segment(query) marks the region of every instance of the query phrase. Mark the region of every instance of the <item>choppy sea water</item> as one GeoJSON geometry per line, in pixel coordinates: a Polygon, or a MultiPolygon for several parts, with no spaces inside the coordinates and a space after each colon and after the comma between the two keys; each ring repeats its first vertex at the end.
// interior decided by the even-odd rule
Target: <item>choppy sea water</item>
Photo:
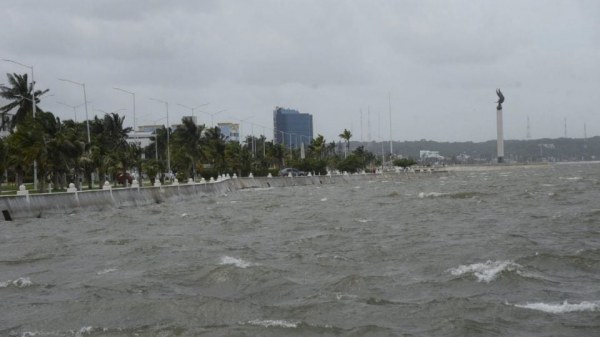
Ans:
{"type": "Polygon", "coordinates": [[[245,190],[225,195],[135,208],[76,214],[0,223],[0,336],[401,336],[600,336],[600,164],[519,167],[368,179],[348,184],[245,190]]]}

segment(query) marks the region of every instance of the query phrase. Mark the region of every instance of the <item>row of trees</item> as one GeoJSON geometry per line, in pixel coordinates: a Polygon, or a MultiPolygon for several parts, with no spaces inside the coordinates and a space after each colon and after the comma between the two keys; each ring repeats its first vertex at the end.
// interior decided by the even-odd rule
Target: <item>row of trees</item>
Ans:
{"type": "Polygon", "coordinates": [[[361,147],[349,152],[350,131],[346,130],[339,137],[347,142],[345,152],[335,141],[327,143],[323,136],[319,135],[309,143],[303,157],[300,149],[290,149],[267,140],[265,136],[255,137],[250,136],[240,142],[228,142],[217,127],[209,128],[184,118],[176,128],[168,130],[164,127],[157,130],[150,145],[144,148],[127,139],[132,129],[124,126],[125,117],[115,113],[106,114],[100,118],[96,115],[89,123],[89,137],[86,122],[63,121],[52,113],[39,108],[40,100],[48,90],[37,90],[34,95],[26,74],[7,74],[9,84],[0,86],[0,95],[9,102],[0,108],[3,130],[9,132],[7,136],[0,139],[0,172],[5,172],[4,178],[19,185],[33,178],[33,162],[37,163],[40,191],[45,191],[49,182],[56,189],[64,189],[69,183],[84,184],[89,188],[98,187],[105,181],[113,181],[127,172],[134,172],[140,177],[148,177],[147,182],[167,171],[167,158],[170,151],[170,166],[180,180],[202,177],[208,178],[224,173],[246,176],[251,172],[257,176],[277,173],[282,167],[293,167],[317,174],[325,174],[329,168],[352,172],[378,165],[375,156],[361,147]],[[34,97],[36,106],[35,117],[32,110],[34,97]],[[167,150],[167,132],[170,137],[170,146],[167,150]]]}

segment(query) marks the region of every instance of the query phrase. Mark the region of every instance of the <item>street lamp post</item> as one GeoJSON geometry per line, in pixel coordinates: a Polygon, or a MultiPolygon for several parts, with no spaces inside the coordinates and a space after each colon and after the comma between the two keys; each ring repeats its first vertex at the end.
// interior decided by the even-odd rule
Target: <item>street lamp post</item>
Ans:
{"type": "Polygon", "coordinates": [[[57,103],[62,105],[73,109],[74,113],[74,122],[77,123],[77,113],[76,109],[81,106],[85,104],[84,103],[77,105],[73,106],[63,102],[57,102],[57,103]]]}
{"type": "MultiPolygon", "coordinates": [[[[133,107],[133,127],[134,139],[136,146],[139,145],[141,149],[141,144],[138,138],[138,132],[136,126],[136,106],[135,101],[136,103],[135,96],[135,92],[129,91],[121,88],[115,87],[114,88],[114,89],[128,94],[132,95],[133,107]]],[[[139,179],[142,185],[143,185],[142,177],[140,173],[139,179]]],[[[138,167],[138,175],[141,171],[141,167],[138,167]]]]}
{"type": "Polygon", "coordinates": [[[113,89],[132,95],[133,105],[133,129],[136,142],[136,144],[138,143],[136,125],[136,112],[135,97],[135,93],[127,90],[115,87],[113,89]]]}
{"type": "MultiPolygon", "coordinates": [[[[167,128],[167,168],[169,175],[171,174],[170,159],[170,135],[169,137],[170,132],[169,119],[169,115],[168,102],[166,101],[154,98],[149,99],[157,102],[164,103],[166,108],[167,128]]],[[[171,178],[170,176],[169,179],[171,178]]]]}
{"type": "MultiPolygon", "coordinates": [[[[157,147],[158,139],[158,134],[157,129],[154,130],[155,140],[155,158],[158,163],[158,145],[157,147]]],[[[166,118],[164,117],[152,122],[155,124],[159,122],[161,120],[166,118]]]]}
{"type": "Polygon", "coordinates": [[[88,116],[88,112],[87,103],[88,105],[86,91],[85,87],[85,83],[81,83],[66,79],[59,79],[60,81],[67,82],[81,86],[82,86],[83,90],[84,100],[86,119],[87,136],[88,144],[92,143],[91,142],[90,133],[89,119],[88,116]]]}
{"type": "Polygon", "coordinates": [[[120,111],[126,110],[125,108],[121,108],[121,109],[114,110],[110,112],[104,111],[106,110],[98,109],[95,108],[92,110],[101,112],[105,114],[107,114],[116,113],[120,111]]]}
{"type": "Polygon", "coordinates": [[[210,113],[205,111],[198,110],[201,112],[207,114],[211,116],[211,127],[214,127],[214,121],[213,119],[215,115],[219,115],[218,114],[223,112],[227,110],[225,109],[223,110],[221,110],[214,113],[210,113]]]}
{"type": "MultiPolygon", "coordinates": [[[[2,59],[3,61],[13,63],[30,69],[31,71],[32,94],[32,114],[35,119],[36,109],[35,89],[34,72],[34,67],[32,66],[26,65],[16,61],[7,59],[2,59]]],[[[37,171],[37,160],[34,160],[33,165],[34,163],[34,190],[37,190],[38,186],[37,171]]]]}
{"type": "MultiPolygon", "coordinates": [[[[253,158],[255,156],[254,149],[254,138],[253,129],[253,125],[254,124],[250,123],[252,127],[252,141],[251,145],[252,153],[253,158]]],[[[240,121],[240,125],[243,131],[243,123],[247,121],[252,118],[254,117],[252,116],[250,116],[243,119],[239,120],[240,121]]],[[[240,136],[241,134],[243,132],[240,132],[240,136]]],[[[246,138],[245,136],[244,139],[246,138]]]]}
{"type": "Polygon", "coordinates": [[[187,106],[183,104],[178,103],[176,104],[187,109],[191,110],[191,113],[192,119],[193,121],[194,115],[194,110],[196,110],[196,109],[207,105],[211,103],[209,102],[207,102],[192,108],[192,107],[187,106]]]}

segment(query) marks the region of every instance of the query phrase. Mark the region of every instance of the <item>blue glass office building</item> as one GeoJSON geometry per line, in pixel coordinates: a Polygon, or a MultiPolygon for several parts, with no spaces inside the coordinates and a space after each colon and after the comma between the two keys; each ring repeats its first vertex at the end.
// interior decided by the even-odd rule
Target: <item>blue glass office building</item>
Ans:
{"type": "Polygon", "coordinates": [[[311,141],[313,137],[313,122],[311,114],[301,113],[296,110],[276,107],[273,113],[274,133],[274,141],[278,144],[284,144],[286,147],[299,148],[301,143],[308,145],[311,141]]]}

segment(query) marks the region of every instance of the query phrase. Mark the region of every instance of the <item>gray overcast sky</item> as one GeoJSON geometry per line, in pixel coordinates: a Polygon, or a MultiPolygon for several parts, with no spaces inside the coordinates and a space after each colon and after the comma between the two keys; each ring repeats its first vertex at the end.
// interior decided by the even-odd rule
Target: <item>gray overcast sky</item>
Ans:
{"type": "MultiPolygon", "coordinates": [[[[111,111],[123,108],[127,125],[132,125],[132,96],[112,89],[117,86],[136,93],[136,124],[149,124],[165,116],[165,105],[149,100],[149,96],[168,101],[171,124],[190,112],[176,103],[193,106],[208,102],[207,113],[228,109],[215,117],[215,122],[250,118],[256,134],[265,132],[270,139],[274,106],[288,107],[314,115],[314,132],[335,141],[344,128],[352,129],[354,140],[389,139],[388,92],[391,96],[393,140],[481,141],[495,139],[495,88],[501,88],[505,95],[504,114],[506,139],[525,139],[526,121],[530,117],[532,138],[562,137],[566,117],[569,137],[582,137],[585,122],[588,136],[600,135],[600,1],[520,1],[457,1],[263,0],[259,1],[59,0],[47,1],[3,0],[0,36],[0,57],[35,66],[37,89],[49,88],[54,96],[45,98],[40,105],[64,119],[73,117],[73,110],[55,103],[59,101],[74,105],[84,102],[80,86],[58,81],[58,77],[86,83],[90,118],[96,109],[111,111]]],[[[0,83],[6,83],[5,73],[24,73],[28,69],[0,61],[0,83]]],[[[210,124],[210,116],[200,113],[200,121],[210,124]]],[[[243,123],[243,133],[251,132],[251,125],[243,123]]],[[[83,108],[78,109],[78,120],[84,120],[83,108]]]]}

